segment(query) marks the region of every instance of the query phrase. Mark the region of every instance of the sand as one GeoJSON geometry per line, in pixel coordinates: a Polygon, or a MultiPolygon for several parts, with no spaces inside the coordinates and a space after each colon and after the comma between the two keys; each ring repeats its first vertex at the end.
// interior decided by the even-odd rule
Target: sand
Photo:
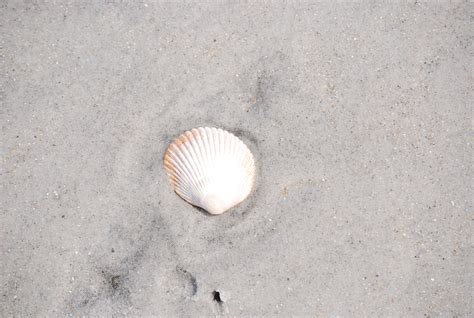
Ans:
{"type": "Polygon", "coordinates": [[[257,2],[156,3],[141,1],[91,1],[42,4],[11,1],[1,6],[1,122],[2,128],[0,317],[228,316],[425,317],[472,317],[471,237],[472,229],[472,3],[461,2],[411,3],[257,2]],[[185,130],[201,126],[221,127],[235,133],[250,147],[258,163],[257,185],[250,198],[224,215],[210,216],[184,202],[171,190],[161,161],[168,143],[185,130]]]}

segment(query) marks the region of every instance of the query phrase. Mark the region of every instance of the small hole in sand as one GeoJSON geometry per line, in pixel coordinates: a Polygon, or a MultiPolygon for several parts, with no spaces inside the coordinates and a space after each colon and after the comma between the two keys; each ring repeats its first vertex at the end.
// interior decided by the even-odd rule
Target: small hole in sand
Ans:
{"type": "Polygon", "coordinates": [[[219,291],[213,291],[212,296],[213,294],[213,300],[220,304],[223,302],[221,298],[220,293],[219,291]]]}

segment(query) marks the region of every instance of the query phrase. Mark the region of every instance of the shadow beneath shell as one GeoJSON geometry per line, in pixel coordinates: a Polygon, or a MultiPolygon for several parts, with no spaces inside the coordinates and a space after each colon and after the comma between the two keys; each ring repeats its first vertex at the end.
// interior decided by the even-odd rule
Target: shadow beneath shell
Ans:
{"type": "Polygon", "coordinates": [[[190,204],[193,208],[206,216],[217,216],[219,215],[215,215],[211,214],[204,209],[198,206],[197,206],[190,204]]]}

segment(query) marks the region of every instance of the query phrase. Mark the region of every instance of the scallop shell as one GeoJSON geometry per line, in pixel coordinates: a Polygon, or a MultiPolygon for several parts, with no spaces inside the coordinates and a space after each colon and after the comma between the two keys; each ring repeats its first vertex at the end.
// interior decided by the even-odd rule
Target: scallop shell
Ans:
{"type": "Polygon", "coordinates": [[[211,214],[221,214],[244,200],[250,193],[254,182],[255,174],[255,165],[253,155],[245,144],[238,138],[225,130],[206,127],[199,127],[186,132],[181,135],[169,145],[164,157],[164,166],[167,172],[174,190],[183,199],[193,205],[203,208],[211,214]]]}

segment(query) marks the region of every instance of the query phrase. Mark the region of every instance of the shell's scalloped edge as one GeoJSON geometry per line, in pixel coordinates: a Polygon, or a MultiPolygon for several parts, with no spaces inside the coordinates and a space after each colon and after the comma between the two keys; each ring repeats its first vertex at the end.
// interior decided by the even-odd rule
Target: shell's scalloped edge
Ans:
{"type": "Polygon", "coordinates": [[[208,129],[210,130],[215,129],[215,130],[224,132],[229,134],[241,142],[241,143],[248,151],[251,155],[252,160],[254,164],[253,165],[255,166],[254,160],[255,161],[254,157],[249,147],[238,137],[234,134],[233,133],[221,128],[205,126],[200,126],[202,127],[196,127],[188,130],[182,133],[177,137],[173,140],[167,148],[164,155],[164,160],[169,162],[171,161],[169,158],[169,153],[171,145],[179,146],[184,143],[182,139],[188,138],[186,134],[189,133],[193,134],[192,133],[193,130],[208,129]]]}

